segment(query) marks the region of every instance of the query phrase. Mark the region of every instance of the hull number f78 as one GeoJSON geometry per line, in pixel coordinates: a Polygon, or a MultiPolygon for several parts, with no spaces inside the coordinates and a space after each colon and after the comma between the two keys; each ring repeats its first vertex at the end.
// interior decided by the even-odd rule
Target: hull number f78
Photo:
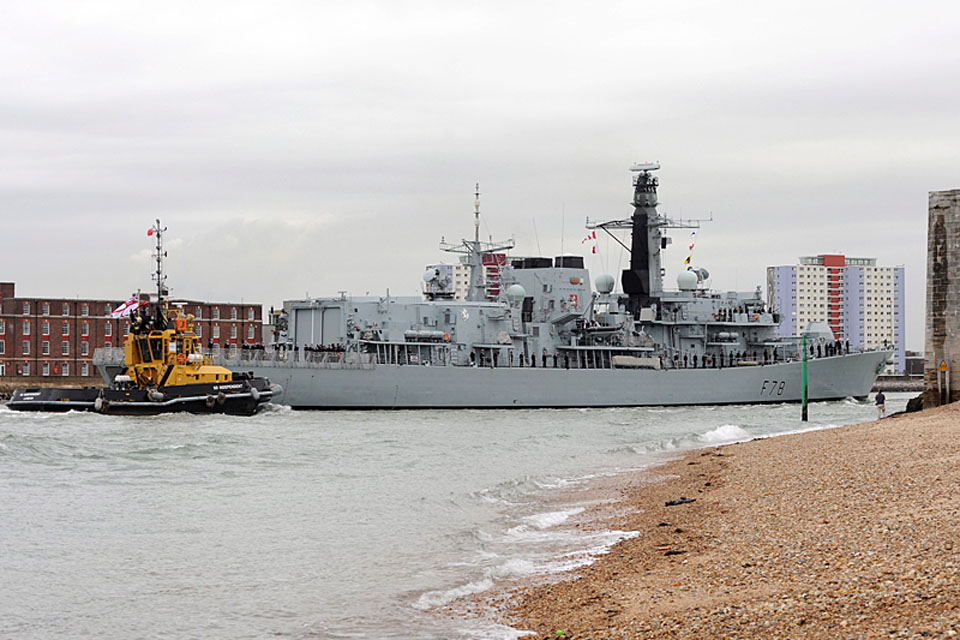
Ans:
{"type": "Polygon", "coordinates": [[[784,392],[786,381],[780,380],[764,380],[761,387],[761,396],[781,396],[784,392]]]}

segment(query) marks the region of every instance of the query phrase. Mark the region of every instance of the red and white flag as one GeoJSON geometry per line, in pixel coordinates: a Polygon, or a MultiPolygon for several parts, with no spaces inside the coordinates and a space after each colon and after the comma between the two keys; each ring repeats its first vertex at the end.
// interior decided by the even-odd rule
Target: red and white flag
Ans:
{"type": "Polygon", "coordinates": [[[695,244],[697,235],[697,231],[695,228],[691,233],[689,248],[689,252],[688,256],[684,262],[685,265],[690,265],[692,258],[692,254],[695,244]]]}
{"type": "Polygon", "coordinates": [[[142,306],[138,294],[133,294],[130,299],[123,303],[111,312],[111,318],[119,318],[128,316],[135,310],[142,306]]]}
{"type": "Polygon", "coordinates": [[[589,242],[591,243],[591,253],[596,254],[597,252],[597,240],[596,231],[594,230],[583,239],[581,243],[582,244],[589,242]]]}

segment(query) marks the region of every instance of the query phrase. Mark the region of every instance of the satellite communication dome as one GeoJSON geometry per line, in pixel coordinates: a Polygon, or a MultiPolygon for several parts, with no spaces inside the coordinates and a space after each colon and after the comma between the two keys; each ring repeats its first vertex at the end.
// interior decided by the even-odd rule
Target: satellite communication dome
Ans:
{"type": "Polygon", "coordinates": [[[698,282],[698,277],[696,273],[692,271],[683,271],[678,274],[677,278],[678,288],[683,291],[690,291],[695,290],[698,282]]]}
{"type": "Polygon", "coordinates": [[[506,290],[507,297],[511,304],[515,304],[521,302],[526,296],[526,292],[523,286],[518,284],[514,284],[510,286],[506,290]]]}
{"type": "Polygon", "coordinates": [[[426,270],[423,274],[423,280],[428,283],[433,281],[439,277],[439,270],[434,268],[426,270]]]}
{"type": "Polygon", "coordinates": [[[613,291],[615,284],[615,280],[613,276],[608,274],[600,274],[595,281],[595,285],[598,292],[604,294],[608,294],[613,291]]]}

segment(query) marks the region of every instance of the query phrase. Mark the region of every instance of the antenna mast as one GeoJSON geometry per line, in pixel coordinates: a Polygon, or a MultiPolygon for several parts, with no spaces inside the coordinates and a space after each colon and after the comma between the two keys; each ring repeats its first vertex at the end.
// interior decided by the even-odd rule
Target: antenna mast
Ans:
{"type": "Polygon", "coordinates": [[[475,242],[479,244],[480,216],[480,200],[479,183],[477,182],[475,186],[475,242]]]}
{"type": "Polygon", "coordinates": [[[467,296],[467,300],[474,301],[486,300],[486,296],[483,259],[483,254],[509,250],[515,247],[513,239],[497,243],[492,242],[481,242],[479,237],[480,223],[480,201],[479,182],[475,188],[475,236],[473,240],[463,239],[459,245],[449,244],[441,240],[440,249],[447,252],[462,254],[461,262],[470,268],[470,286],[467,296]]]}
{"type": "Polygon", "coordinates": [[[156,270],[152,277],[157,285],[157,301],[158,309],[160,309],[164,298],[167,292],[165,285],[166,276],[163,272],[163,260],[167,255],[163,248],[162,237],[167,228],[161,225],[160,219],[157,219],[153,227],[148,231],[148,235],[156,235],[156,245],[153,257],[156,262],[156,270]]]}

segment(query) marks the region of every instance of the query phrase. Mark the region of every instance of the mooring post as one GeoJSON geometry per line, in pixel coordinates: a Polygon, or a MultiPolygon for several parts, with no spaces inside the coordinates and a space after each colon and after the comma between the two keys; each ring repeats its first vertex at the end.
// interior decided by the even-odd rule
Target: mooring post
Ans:
{"type": "Polygon", "coordinates": [[[807,337],[805,334],[802,338],[803,361],[802,359],[802,396],[801,400],[802,412],[801,420],[804,422],[808,421],[808,366],[807,337]]]}

